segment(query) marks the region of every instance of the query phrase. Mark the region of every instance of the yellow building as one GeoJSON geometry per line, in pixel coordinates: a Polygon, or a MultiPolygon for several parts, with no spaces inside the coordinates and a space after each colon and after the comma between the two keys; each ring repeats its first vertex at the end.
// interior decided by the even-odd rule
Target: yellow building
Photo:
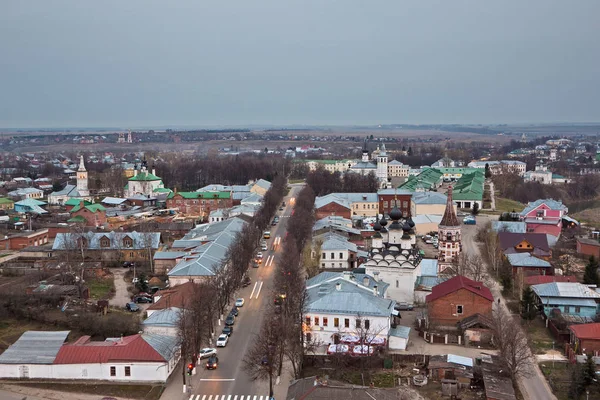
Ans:
{"type": "Polygon", "coordinates": [[[14,201],[10,199],[2,197],[0,197],[0,210],[10,210],[14,209],[14,201]]]}

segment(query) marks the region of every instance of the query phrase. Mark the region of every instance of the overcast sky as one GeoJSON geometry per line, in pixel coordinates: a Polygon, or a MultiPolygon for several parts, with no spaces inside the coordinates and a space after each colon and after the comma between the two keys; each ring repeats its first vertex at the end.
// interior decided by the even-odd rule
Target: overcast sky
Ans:
{"type": "Polygon", "coordinates": [[[128,126],[286,124],[468,123],[568,122],[600,121],[600,0],[409,1],[391,0],[293,0],[87,1],[1,1],[0,5],[0,127],[128,126]]]}

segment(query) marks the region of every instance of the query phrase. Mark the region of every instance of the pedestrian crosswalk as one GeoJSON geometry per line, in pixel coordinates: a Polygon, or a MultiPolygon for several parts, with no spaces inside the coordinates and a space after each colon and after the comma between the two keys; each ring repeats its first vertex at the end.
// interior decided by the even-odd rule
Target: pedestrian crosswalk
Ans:
{"type": "Polygon", "coordinates": [[[268,400],[271,398],[267,395],[209,395],[201,395],[203,394],[194,395],[194,394],[190,396],[189,400],[268,400]]]}

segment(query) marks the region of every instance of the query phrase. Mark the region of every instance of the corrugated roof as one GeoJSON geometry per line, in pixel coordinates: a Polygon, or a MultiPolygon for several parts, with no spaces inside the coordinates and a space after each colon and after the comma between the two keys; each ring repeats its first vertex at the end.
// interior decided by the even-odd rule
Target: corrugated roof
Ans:
{"type": "Polygon", "coordinates": [[[153,258],[156,260],[167,260],[174,259],[182,257],[187,254],[187,252],[175,251],[160,251],[155,253],[153,258]]]}
{"type": "Polygon", "coordinates": [[[526,223],[518,221],[492,221],[492,229],[496,232],[500,232],[504,231],[512,233],[526,233],[526,223]]]}
{"type": "Polygon", "coordinates": [[[511,266],[522,267],[550,268],[552,266],[549,262],[539,258],[535,257],[529,253],[514,253],[512,254],[506,254],[507,258],[511,266]]]}
{"type": "Polygon", "coordinates": [[[92,364],[122,361],[155,362],[163,362],[168,361],[171,357],[164,357],[167,352],[164,347],[165,343],[172,342],[177,338],[169,339],[165,336],[158,338],[153,338],[154,335],[145,335],[137,334],[116,339],[108,339],[102,342],[90,341],[90,336],[85,336],[73,343],[64,345],[61,347],[54,361],[54,364],[92,364]],[[160,352],[155,347],[160,348],[160,352]]]}
{"type": "Polygon", "coordinates": [[[553,199],[538,199],[538,200],[531,202],[521,211],[520,215],[523,217],[543,204],[545,204],[549,209],[554,210],[561,210],[566,211],[567,207],[561,201],[557,201],[553,199]]]}
{"type": "Polygon", "coordinates": [[[185,308],[186,302],[191,296],[195,288],[195,284],[192,282],[187,282],[168,289],[159,291],[154,295],[155,302],[149,306],[147,310],[161,310],[173,307],[180,309],[185,308]]]}
{"type": "Polygon", "coordinates": [[[413,203],[418,204],[447,204],[447,196],[441,193],[437,192],[417,192],[413,194],[411,199],[413,203]]]}
{"type": "Polygon", "coordinates": [[[271,188],[271,183],[268,181],[264,179],[260,179],[254,184],[266,190],[269,190],[270,186],[271,188]]]}
{"type": "Polygon", "coordinates": [[[421,272],[421,276],[437,276],[438,270],[438,260],[436,259],[422,259],[420,263],[421,272]]]}
{"type": "Polygon", "coordinates": [[[396,328],[390,328],[389,331],[389,335],[392,336],[407,339],[409,338],[409,336],[411,328],[406,326],[396,326],[396,328]]]}
{"type": "Polygon", "coordinates": [[[471,367],[473,367],[473,359],[468,357],[461,356],[452,354],[447,354],[447,362],[461,365],[471,367]]]}
{"type": "Polygon", "coordinates": [[[432,293],[426,296],[426,302],[430,302],[461,289],[465,289],[490,301],[493,301],[493,297],[490,290],[481,282],[474,281],[461,275],[458,275],[432,288],[432,293]]]}
{"type": "Polygon", "coordinates": [[[498,232],[498,238],[500,243],[500,247],[502,250],[506,250],[510,248],[515,248],[520,242],[526,241],[536,249],[542,250],[544,252],[549,252],[550,250],[546,234],[542,233],[524,233],[502,232],[498,232]]]}
{"type": "Polygon", "coordinates": [[[53,364],[59,350],[64,343],[70,331],[27,331],[12,345],[0,355],[0,364],[53,364]]]}
{"type": "Polygon", "coordinates": [[[148,248],[149,247],[155,249],[159,248],[161,234],[158,232],[116,232],[84,232],[80,234],[70,233],[58,233],[54,241],[52,248],[54,250],[65,250],[72,249],[73,244],[81,237],[85,237],[87,241],[87,248],[95,250],[101,249],[112,250],[119,250],[130,249],[135,250],[148,248]],[[109,239],[109,247],[101,247],[101,239],[105,237],[109,239]],[[125,247],[124,240],[126,238],[132,239],[132,247],[125,247]]]}
{"type": "Polygon", "coordinates": [[[149,326],[172,327],[176,327],[179,320],[180,316],[181,309],[176,307],[170,307],[153,312],[146,320],[142,321],[142,325],[145,327],[149,326]]]}
{"type": "Polygon", "coordinates": [[[532,288],[539,297],[560,297],[579,298],[600,299],[600,294],[587,286],[580,283],[570,282],[554,282],[538,285],[533,285],[532,288]]]}
{"type": "Polygon", "coordinates": [[[128,200],[124,198],[110,197],[105,197],[101,202],[101,203],[113,205],[119,205],[128,200]]]}
{"type": "Polygon", "coordinates": [[[588,324],[584,324],[570,325],[569,328],[574,333],[577,338],[582,339],[591,339],[600,340],[600,323],[592,323],[588,324]]]}
{"type": "Polygon", "coordinates": [[[334,233],[328,233],[324,235],[322,241],[321,249],[326,251],[335,250],[347,250],[355,252],[357,251],[357,245],[338,235],[334,233]]]}

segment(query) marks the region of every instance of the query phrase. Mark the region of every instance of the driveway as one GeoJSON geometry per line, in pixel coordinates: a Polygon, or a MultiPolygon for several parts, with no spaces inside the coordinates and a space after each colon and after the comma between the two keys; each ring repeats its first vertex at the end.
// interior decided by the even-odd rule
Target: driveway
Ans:
{"type": "Polygon", "coordinates": [[[128,283],[125,281],[124,276],[127,269],[121,268],[112,268],[115,290],[115,294],[114,298],[110,300],[110,304],[114,306],[121,307],[125,307],[126,304],[131,301],[131,296],[127,289],[128,283]]]}
{"type": "MultiPolygon", "coordinates": [[[[528,369],[531,373],[530,377],[519,380],[518,384],[522,394],[524,395],[525,399],[535,400],[540,399],[556,399],[550,388],[537,363],[531,361],[528,369]]],[[[491,220],[497,220],[498,216],[493,216],[481,214],[477,217],[477,225],[463,225],[462,230],[462,237],[463,251],[468,254],[480,255],[479,245],[476,241],[476,234],[479,227],[491,220]]],[[[487,278],[485,283],[491,291],[495,299],[500,299],[500,306],[503,311],[510,314],[510,310],[506,307],[506,302],[502,295],[500,285],[491,278],[487,278]]],[[[494,307],[498,307],[498,303],[494,301],[494,307]]],[[[535,360],[532,354],[532,360],[535,360]]]]}

